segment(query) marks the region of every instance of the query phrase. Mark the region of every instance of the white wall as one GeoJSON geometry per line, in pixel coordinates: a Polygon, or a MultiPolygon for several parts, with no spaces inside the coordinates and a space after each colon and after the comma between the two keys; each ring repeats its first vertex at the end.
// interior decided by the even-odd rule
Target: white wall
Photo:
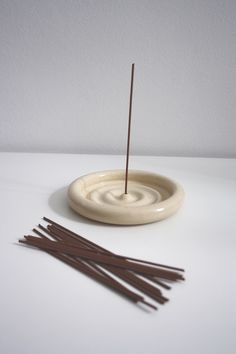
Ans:
{"type": "Polygon", "coordinates": [[[236,1],[186,0],[127,1],[31,0],[0,0],[0,151],[36,151],[118,153],[125,153],[130,73],[131,62],[136,62],[136,72],[134,90],[133,127],[131,151],[136,154],[236,157],[235,121],[236,105],[235,93],[236,89],[235,71],[236,63],[236,1]]]}

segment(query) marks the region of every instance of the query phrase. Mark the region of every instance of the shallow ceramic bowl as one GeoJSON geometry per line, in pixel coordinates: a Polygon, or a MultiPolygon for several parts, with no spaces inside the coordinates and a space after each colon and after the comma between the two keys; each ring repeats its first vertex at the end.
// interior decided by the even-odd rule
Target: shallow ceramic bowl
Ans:
{"type": "Polygon", "coordinates": [[[121,225],[133,225],[150,223],[164,219],[175,213],[180,207],[183,201],[184,196],[184,192],[182,188],[179,184],[168,178],[154,173],[144,171],[134,170],[129,170],[128,190],[128,194],[124,194],[124,186],[125,174],[124,170],[109,170],[94,173],[83,176],[71,183],[68,190],[68,198],[69,204],[75,211],[83,216],[100,222],[121,225]]]}

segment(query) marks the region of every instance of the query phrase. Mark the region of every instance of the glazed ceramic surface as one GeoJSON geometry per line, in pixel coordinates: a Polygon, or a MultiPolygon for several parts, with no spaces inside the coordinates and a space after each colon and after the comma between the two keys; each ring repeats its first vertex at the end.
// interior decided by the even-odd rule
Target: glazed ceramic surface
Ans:
{"type": "Polygon", "coordinates": [[[164,219],[175,213],[180,207],[183,201],[184,193],[180,185],[168,178],[160,175],[144,171],[129,170],[128,194],[124,194],[124,184],[125,174],[124,170],[112,170],[106,171],[98,172],[83,176],[71,183],[68,190],[68,196],[69,204],[75,211],[84,216],[91,219],[106,223],[125,225],[130,225],[150,223],[164,219]]]}

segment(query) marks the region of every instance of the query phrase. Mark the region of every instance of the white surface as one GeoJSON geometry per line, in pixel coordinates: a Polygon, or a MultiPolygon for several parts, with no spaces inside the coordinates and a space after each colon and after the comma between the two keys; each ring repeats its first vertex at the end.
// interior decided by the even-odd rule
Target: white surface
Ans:
{"type": "Polygon", "coordinates": [[[18,1],[0,0],[0,151],[28,151],[92,153],[125,153],[131,63],[136,62],[136,72],[134,85],[133,128],[131,147],[134,154],[236,157],[236,141],[235,137],[236,123],[236,102],[235,98],[236,84],[236,48],[235,44],[236,30],[236,1],[187,0],[102,0],[96,1],[70,0],[22,0],[18,1]]]}
{"type": "Polygon", "coordinates": [[[0,268],[1,289],[0,294],[0,352],[4,354],[73,354],[77,353],[90,354],[174,354],[234,354],[236,350],[235,330],[236,320],[235,308],[236,230],[236,160],[219,159],[132,157],[130,167],[164,174],[179,181],[185,187],[186,199],[183,208],[175,216],[159,223],[133,227],[117,227],[91,222],[78,216],[66,206],[65,187],[78,176],[98,170],[120,168],[124,165],[124,158],[116,156],[104,156],[44,154],[1,154],[0,156],[0,193],[1,197],[0,268]],[[115,252],[186,268],[186,282],[174,285],[168,294],[170,302],[155,311],[147,312],[46,254],[42,252],[15,244],[23,234],[29,234],[32,227],[38,223],[43,215],[50,217],[81,234],[115,252]]]}

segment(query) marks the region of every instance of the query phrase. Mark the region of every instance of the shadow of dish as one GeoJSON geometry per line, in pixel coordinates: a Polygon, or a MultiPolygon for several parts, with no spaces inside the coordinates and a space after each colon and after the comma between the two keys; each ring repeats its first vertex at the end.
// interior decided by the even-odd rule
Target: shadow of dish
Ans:
{"type": "Polygon", "coordinates": [[[95,221],[93,221],[82,216],[78,214],[70,208],[67,199],[67,187],[63,187],[55,191],[49,198],[48,203],[51,209],[59,215],[71,220],[92,225],[96,224],[100,224],[95,221]]]}

